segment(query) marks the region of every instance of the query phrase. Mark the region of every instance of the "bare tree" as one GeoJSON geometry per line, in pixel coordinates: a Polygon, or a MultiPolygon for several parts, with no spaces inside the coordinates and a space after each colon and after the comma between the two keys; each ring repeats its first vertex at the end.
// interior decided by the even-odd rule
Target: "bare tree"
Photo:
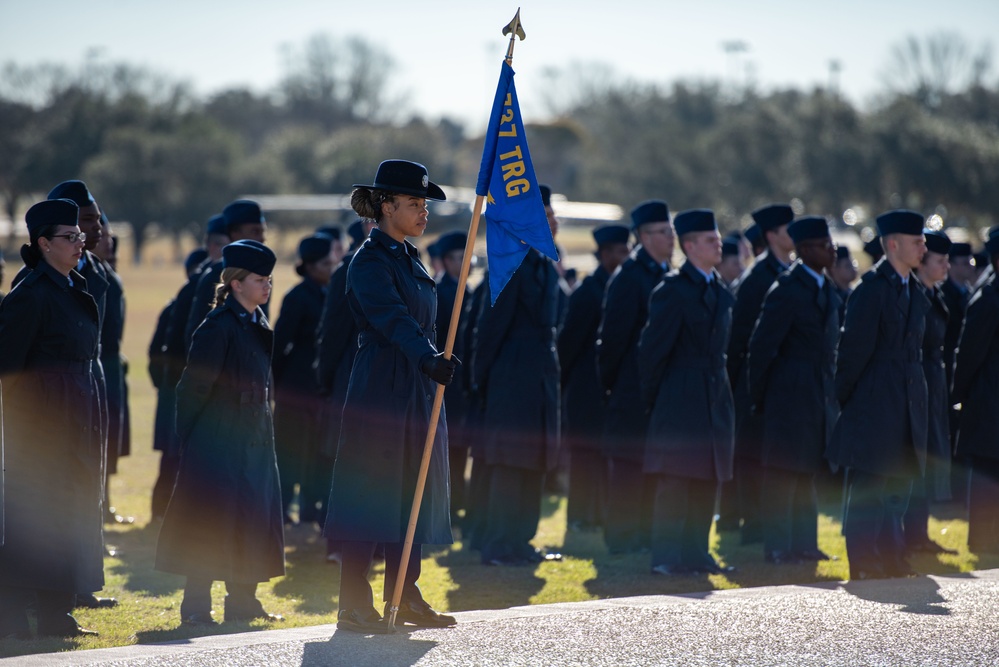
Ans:
{"type": "Polygon", "coordinates": [[[924,104],[935,106],[944,94],[961,90],[981,84],[990,71],[992,64],[992,48],[988,41],[975,48],[958,32],[942,31],[921,38],[911,35],[892,47],[888,64],[882,76],[888,88],[898,93],[913,94],[924,104]]]}

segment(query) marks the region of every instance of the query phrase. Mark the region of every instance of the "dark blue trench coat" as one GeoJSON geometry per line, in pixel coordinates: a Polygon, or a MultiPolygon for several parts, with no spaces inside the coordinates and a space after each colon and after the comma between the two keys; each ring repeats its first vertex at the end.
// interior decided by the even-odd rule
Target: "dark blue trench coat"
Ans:
{"type": "MultiPolygon", "coordinates": [[[[435,353],[436,285],[423,266],[412,243],[396,241],[376,228],[352,259],[348,270],[346,291],[352,313],[361,333],[345,401],[340,437],[334,467],[325,534],[337,540],[392,543],[404,541],[437,384],[420,370],[421,360],[435,353]]],[[[414,541],[421,544],[451,544],[452,538],[450,523],[450,489],[446,419],[441,409],[414,541]]]]}
{"type": "Polygon", "coordinates": [[[103,452],[98,387],[92,365],[97,356],[100,331],[98,309],[82,275],[71,271],[73,284],[42,260],[0,303],[0,386],[2,390],[3,425],[1,458],[4,463],[4,482],[0,484],[3,518],[0,526],[0,585],[70,592],[92,592],[103,588],[102,500],[104,487],[103,452]]]}
{"type": "Polygon", "coordinates": [[[270,370],[273,335],[260,308],[251,315],[231,295],[221,306],[211,311],[194,333],[186,367],[177,386],[177,410],[176,431],[182,451],[176,484],[161,527],[156,558],[158,570],[207,579],[246,583],[260,582],[284,574],[283,520],[270,405],[270,370]]]}

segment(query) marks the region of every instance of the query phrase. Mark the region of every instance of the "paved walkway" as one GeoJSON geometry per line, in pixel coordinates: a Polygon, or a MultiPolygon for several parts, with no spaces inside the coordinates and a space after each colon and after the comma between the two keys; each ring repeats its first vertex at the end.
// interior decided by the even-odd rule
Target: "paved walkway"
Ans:
{"type": "Polygon", "coordinates": [[[817,585],[765,587],[671,596],[651,596],[458,613],[459,626],[450,629],[409,631],[389,636],[365,636],[337,631],[333,625],[205,637],[181,642],[0,659],[0,666],[47,667],[56,665],[205,666],[261,665],[306,667],[336,665],[381,667],[445,665],[668,665],[839,666],[868,665],[999,666],[999,569],[963,575],[817,585]]]}

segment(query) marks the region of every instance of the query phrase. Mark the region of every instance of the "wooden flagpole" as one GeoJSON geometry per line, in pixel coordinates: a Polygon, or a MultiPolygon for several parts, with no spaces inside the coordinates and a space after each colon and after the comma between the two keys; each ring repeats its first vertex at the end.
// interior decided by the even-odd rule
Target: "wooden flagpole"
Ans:
{"type": "MultiPolygon", "coordinates": [[[[388,632],[394,632],[396,619],[399,609],[424,491],[441,409],[443,404],[445,386],[438,384],[434,399],[411,511],[387,621],[388,632]]],[[[454,303],[444,351],[445,358],[451,358],[461,313],[468,275],[473,254],[484,197],[477,194],[474,204],[454,303]]],[[[505,61],[511,66],[516,36],[523,40],[526,36],[521,25],[518,9],[514,18],[503,30],[503,35],[511,34],[505,61]]]]}

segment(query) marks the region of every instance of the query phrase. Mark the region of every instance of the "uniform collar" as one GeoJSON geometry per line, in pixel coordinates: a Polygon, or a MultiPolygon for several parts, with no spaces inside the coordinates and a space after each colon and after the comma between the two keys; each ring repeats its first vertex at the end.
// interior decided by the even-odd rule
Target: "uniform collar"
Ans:
{"type": "Polygon", "coordinates": [[[709,275],[703,272],[688,260],[681,266],[680,272],[688,276],[697,284],[707,284],[709,281],[708,276],[711,275],[711,282],[715,282],[719,280],[719,277],[713,269],[709,275]]]}
{"type": "Polygon", "coordinates": [[[668,267],[665,268],[654,259],[643,246],[639,246],[633,253],[633,257],[637,263],[650,272],[661,274],[668,270],[668,267]]]}
{"type": "Polygon", "coordinates": [[[800,265],[801,269],[810,276],[817,283],[820,290],[824,285],[826,279],[824,275],[816,272],[802,262],[798,261],[797,264],[800,265]]]}
{"type": "Polygon", "coordinates": [[[418,257],[419,253],[414,245],[406,240],[399,242],[386,233],[375,227],[371,232],[367,242],[378,243],[389,251],[393,256],[398,258],[406,254],[414,257],[418,257]]]}

